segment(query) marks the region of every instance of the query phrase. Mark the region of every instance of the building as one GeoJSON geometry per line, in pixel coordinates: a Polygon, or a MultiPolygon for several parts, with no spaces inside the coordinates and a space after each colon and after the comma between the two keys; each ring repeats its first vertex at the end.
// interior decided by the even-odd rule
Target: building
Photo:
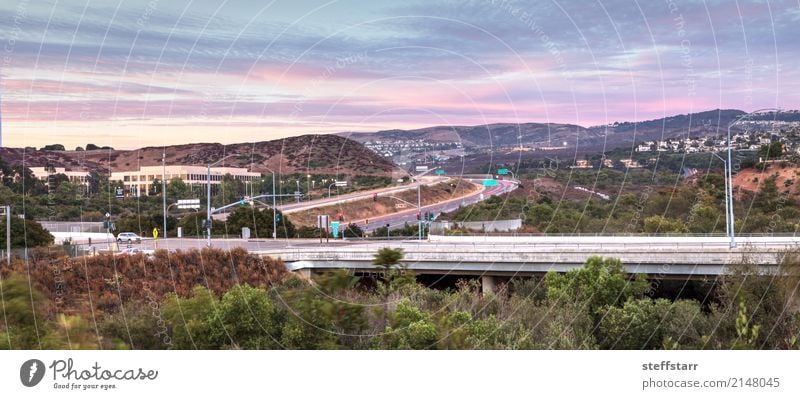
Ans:
{"type": "Polygon", "coordinates": [[[588,160],[577,160],[576,159],[575,164],[576,165],[570,166],[570,168],[575,169],[590,169],[594,167],[591,164],[588,160]]]}
{"type": "Polygon", "coordinates": [[[50,189],[50,185],[51,177],[60,174],[64,175],[68,178],[69,182],[75,185],[83,185],[88,191],[90,172],[84,171],[68,171],[64,168],[56,167],[30,167],[31,172],[36,178],[40,180],[50,189]]]}
{"type": "Polygon", "coordinates": [[[629,159],[620,159],[620,161],[625,168],[640,168],[643,166],[638,162],[640,161],[629,159]]]}
{"type": "MultiPolygon", "coordinates": [[[[147,196],[154,182],[160,182],[163,174],[167,182],[175,178],[179,178],[191,188],[201,186],[205,189],[208,179],[208,172],[207,167],[201,166],[179,165],[169,165],[165,166],[143,166],[137,171],[120,171],[112,172],[109,178],[110,182],[122,182],[125,190],[130,196],[147,196]]],[[[236,180],[247,182],[255,181],[261,178],[261,173],[249,172],[246,168],[224,167],[211,167],[211,179],[212,191],[215,185],[221,184],[224,176],[229,174],[236,180]]]]}

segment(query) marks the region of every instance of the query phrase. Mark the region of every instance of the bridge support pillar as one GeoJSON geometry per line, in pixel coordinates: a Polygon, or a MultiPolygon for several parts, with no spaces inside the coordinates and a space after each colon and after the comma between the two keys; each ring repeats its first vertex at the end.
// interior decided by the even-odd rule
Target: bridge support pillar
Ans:
{"type": "Polygon", "coordinates": [[[485,275],[481,275],[481,289],[484,294],[489,292],[494,293],[497,291],[497,279],[493,276],[485,275]]]}

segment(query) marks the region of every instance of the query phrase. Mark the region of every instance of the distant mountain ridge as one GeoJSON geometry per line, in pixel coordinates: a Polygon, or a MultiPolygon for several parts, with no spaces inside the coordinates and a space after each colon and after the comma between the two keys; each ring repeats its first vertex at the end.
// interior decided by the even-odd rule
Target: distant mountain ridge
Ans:
{"type": "MultiPolygon", "coordinates": [[[[599,126],[585,127],[572,124],[548,123],[523,123],[519,124],[501,123],[473,126],[439,126],[410,130],[389,130],[374,132],[344,132],[336,134],[364,143],[368,141],[406,139],[432,141],[459,141],[464,147],[489,148],[516,146],[561,146],[566,142],[568,146],[573,146],[577,143],[583,150],[615,147],[641,141],[654,140],[684,136],[703,137],[727,133],[727,126],[746,112],[740,110],[730,109],[724,110],[718,109],[709,111],[671,116],[663,118],[638,122],[625,122],[599,126]]],[[[788,111],[778,114],[778,120],[800,121],[800,112],[788,111]]],[[[769,119],[770,115],[764,115],[759,120],[769,119]]]]}

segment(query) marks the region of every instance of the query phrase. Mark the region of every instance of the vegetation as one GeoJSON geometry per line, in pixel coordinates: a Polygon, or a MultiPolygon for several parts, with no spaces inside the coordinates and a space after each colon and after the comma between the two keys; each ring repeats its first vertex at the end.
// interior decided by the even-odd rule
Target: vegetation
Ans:
{"type": "Polygon", "coordinates": [[[580,349],[779,349],[798,348],[799,321],[797,308],[798,256],[788,254],[778,275],[762,275],[744,260],[699,300],[690,298],[654,296],[653,283],[640,276],[629,276],[617,259],[590,257],[584,267],[561,275],[551,273],[542,278],[512,279],[496,293],[482,292],[476,280],[461,280],[451,289],[433,289],[421,285],[402,263],[403,252],[386,247],[375,254],[374,263],[383,272],[371,277],[357,277],[344,270],[315,277],[313,281],[287,272],[280,262],[257,258],[240,249],[225,251],[208,249],[170,254],[159,250],[152,259],[142,256],[69,259],[42,252],[33,255],[28,267],[21,260],[0,269],[6,318],[0,326],[0,347],[18,349],[100,348],[171,349],[580,349]]]}
{"type": "MultiPolygon", "coordinates": [[[[551,178],[522,178],[522,188],[505,196],[496,196],[479,203],[463,207],[439,218],[456,222],[522,218],[523,231],[547,233],[630,234],[644,233],[651,234],[725,234],[724,180],[720,174],[710,174],[679,184],[667,180],[668,176],[653,176],[652,172],[642,173],[632,172],[623,177],[611,169],[597,172],[572,172],[568,175],[557,173],[551,178]],[[607,200],[586,194],[575,194],[564,187],[576,186],[591,187],[606,193],[621,193],[618,197],[607,200]]],[[[738,191],[733,210],[737,216],[736,231],[742,233],[768,233],[795,232],[800,224],[800,213],[796,205],[794,187],[785,184],[777,185],[775,175],[765,174],[757,192],[738,191]]]]}

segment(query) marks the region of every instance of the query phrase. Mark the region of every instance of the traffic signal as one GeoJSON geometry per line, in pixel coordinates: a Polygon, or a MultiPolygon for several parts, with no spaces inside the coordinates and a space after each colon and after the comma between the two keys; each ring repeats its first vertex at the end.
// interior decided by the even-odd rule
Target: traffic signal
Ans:
{"type": "Polygon", "coordinates": [[[417,215],[416,216],[417,220],[421,220],[421,216],[419,212],[415,214],[417,215]]]}
{"type": "Polygon", "coordinates": [[[379,194],[375,193],[373,195],[373,201],[377,201],[378,199],[378,195],[379,194]]]}
{"type": "Polygon", "coordinates": [[[281,220],[281,215],[280,213],[276,213],[275,218],[276,222],[280,222],[281,220]]]}

